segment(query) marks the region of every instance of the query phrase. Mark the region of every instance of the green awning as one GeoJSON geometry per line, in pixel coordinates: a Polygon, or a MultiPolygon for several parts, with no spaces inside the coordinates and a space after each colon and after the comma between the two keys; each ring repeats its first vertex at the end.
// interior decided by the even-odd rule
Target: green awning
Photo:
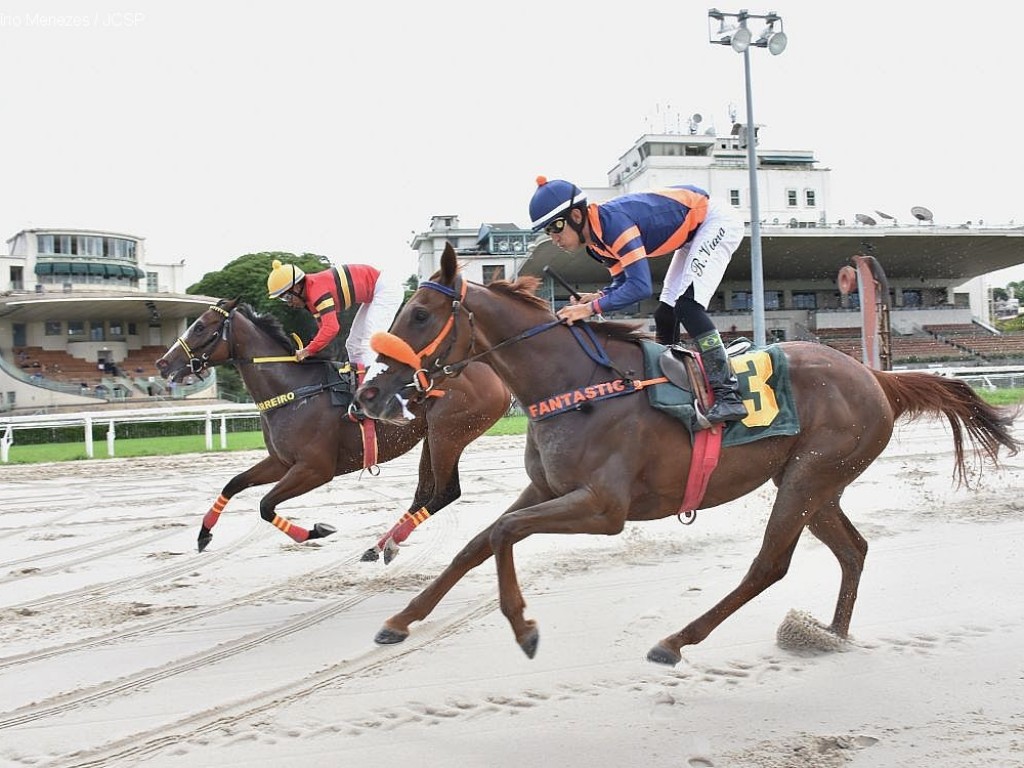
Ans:
{"type": "Polygon", "coordinates": [[[35,274],[40,275],[47,275],[53,273],[53,263],[49,262],[43,263],[37,263],[35,266],[35,274]]]}
{"type": "Polygon", "coordinates": [[[122,273],[120,267],[114,264],[106,264],[105,267],[106,275],[109,277],[120,277],[122,273]]]}
{"type": "Polygon", "coordinates": [[[90,263],[86,266],[88,267],[88,274],[92,275],[105,276],[106,274],[106,265],[97,263],[90,263]]]}
{"type": "Polygon", "coordinates": [[[145,272],[134,266],[121,266],[122,273],[123,275],[132,279],[140,279],[145,277],[145,272]]]}
{"type": "Polygon", "coordinates": [[[84,275],[89,273],[88,264],[80,262],[74,262],[70,264],[70,274],[77,275],[84,275]]]}

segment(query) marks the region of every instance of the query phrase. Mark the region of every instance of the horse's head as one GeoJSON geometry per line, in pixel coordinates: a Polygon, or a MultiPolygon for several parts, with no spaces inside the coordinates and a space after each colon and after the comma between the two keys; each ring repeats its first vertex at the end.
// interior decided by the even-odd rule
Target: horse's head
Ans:
{"type": "Polygon", "coordinates": [[[186,376],[193,375],[201,377],[208,368],[227,361],[231,358],[228,331],[232,314],[237,306],[238,300],[226,300],[222,299],[203,312],[175,342],[155,364],[163,378],[180,383],[186,376]]]}
{"type": "Polygon", "coordinates": [[[454,372],[449,366],[463,359],[471,352],[472,336],[462,326],[466,313],[461,311],[466,285],[459,272],[454,248],[448,242],[442,255],[440,271],[429,281],[423,282],[394,319],[389,332],[377,332],[371,339],[371,346],[378,355],[377,361],[368,368],[363,384],[354,398],[366,414],[372,418],[395,423],[405,423],[415,418],[408,405],[436,393],[434,388],[439,381],[454,372]]]}

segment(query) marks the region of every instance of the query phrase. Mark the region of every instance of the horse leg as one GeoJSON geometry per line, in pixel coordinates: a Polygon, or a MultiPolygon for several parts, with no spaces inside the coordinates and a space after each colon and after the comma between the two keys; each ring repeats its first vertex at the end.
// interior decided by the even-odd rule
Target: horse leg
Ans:
{"type": "MultiPolygon", "coordinates": [[[[436,479],[438,472],[433,466],[429,437],[422,444],[418,470],[418,484],[410,507],[399,519],[377,542],[375,546],[366,550],[361,557],[363,562],[377,561],[383,553],[384,564],[389,564],[399,552],[398,545],[405,540],[412,531],[434,513],[458,498],[461,493],[459,489],[456,463],[455,478],[455,495],[451,496],[450,481],[439,498],[436,492],[436,479]]],[[[446,475],[452,471],[449,466],[446,475]]]]}
{"type": "Polygon", "coordinates": [[[223,488],[220,494],[211,507],[204,516],[198,538],[198,552],[204,551],[212,539],[212,531],[229,500],[242,491],[248,488],[278,481],[288,469],[273,456],[268,456],[252,467],[233,477],[223,488]]]}
{"type": "MultiPolygon", "coordinates": [[[[385,621],[383,627],[374,638],[377,644],[392,644],[401,642],[409,636],[409,624],[415,621],[421,621],[429,615],[445,595],[471,570],[486,561],[492,554],[490,539],[496,521],[472,538],[442,572],[401,611],[385,621]]],[[[531,484],[521,494],[513,505],[503,513],[502,517],[523,506],[527,506],[543,498],[538,490],[531,484]]]]}
{"type": "Polygon", "coordinates": [[[739,585],[708,611],[687,625],[680,631],[663,639],[650,650],[647,656],[648,661],[673,666],[681,660],[680,647],[699,643],[727,618],[752,599],[786,575],[801,531],[818,512],[839,496],[834,483],[826,489],[815,488],[814,475],[824,475],[822,467],[816,466],[799,473],[801,479],[788,478],[781,484],[764,533],[761,547],[739,585]]]}
{"type": "Polygon", "coordinates": [[[325,484],[333,477],[333,473],[305,465],[296,464],[289,468],[284,477],[259,501],[260,516],[298,543],[326,537],[336,532],[336,528],[328,524],[316,523],[312,529],[306,529],[277,514],[275,510],[280,503],[296,497],[325,484]]]}
{"type": "Polygon", "coordinates": [[[517,642],[529,658],[534,658],[539,640],[539,633],[535,621],[526,619],[524,613],[526,604],[522,594],[514,564],[513,548],[516,543],[535,533],[618,535],[623,529],[629,506],[627,498],[612,498],[609,488],[603,488],[603,502],[591,489],[578,489],[568,494],[505,514],[491,526],[490,540],[497,567],[500,607],[513,630],[517,642]]]}
{"type": "Polygon", "coordinates": [[[830,630],[842,639],[847,637],[868,547],[867,542],[855,528],[843,512],[837,499],[813,518],[808,527],[812,534],[827,546],[839,562],[841,569],[841,583],[835,611],[830,630]]]}

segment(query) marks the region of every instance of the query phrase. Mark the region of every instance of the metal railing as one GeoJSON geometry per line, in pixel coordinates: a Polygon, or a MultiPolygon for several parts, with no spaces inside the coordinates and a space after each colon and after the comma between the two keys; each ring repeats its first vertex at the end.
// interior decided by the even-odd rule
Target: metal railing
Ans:
{"type": "Polygon", "coordinates": [[[94,425],[106,424],[107,456],[115,457],[117,426],[132,423],[160,423],[182,421],[199,421],[204,423],[206,451],[214,450],[214,423],[218,423],[221,450],[227,448],[228,420],[259,418],[260,413],[253,403],[243,404],[221,404],[190,407],[186,406],[100,412],[15,416],[0,417],[0,463],[8,463],[10,447],[14,444],[16,431],[20,430],[58,428],[81,428],[87,457],[94,458],[95,452],[93,433],[94,425]]]}

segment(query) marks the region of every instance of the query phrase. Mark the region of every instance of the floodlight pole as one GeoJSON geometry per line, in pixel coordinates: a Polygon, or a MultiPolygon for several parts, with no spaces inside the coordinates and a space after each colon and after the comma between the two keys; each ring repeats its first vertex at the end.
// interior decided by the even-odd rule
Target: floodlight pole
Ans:
{"type": "Polygon", "coordinates": [[[786,37],[781,28],[783,19],[772,11],[765,15],[750,14],[745,8],[737,13],[720,12],[716,7],[708,11],[709,23],[716,20],[721,26],[717,32],[709,31],[709,41],[716,44],[730,45],[734,50],[742,53],[744,61],[745,90],[747,117],[746,137],[748,162],[751,227],[751,264],[753,331],[755,345],[764,346],[767,342],[765,324],[764,287],[760,213],[758,189],[756,148],[756,130],[753,114],[750,59],[749,52],[751,46],[768,48],[773,55],[777,55],[783,51],[786,45],[786,37]],[[757,40],[752,39],[747,23],[749,19],[761,19],[768,25],[757,40]],[[735,20],[727,26],[726,19],[735,20]]]}
{"type": "Polygon", "coordinates": [[[757,171],[755,128],[753,113],[749,46],[743,52],[745,79],[747,122],[747,149],[750,195],[751,235],[751,263],[753,330],[755,345],[763,347],[767,343],[766,334],[763,268],[757,171]]]}

